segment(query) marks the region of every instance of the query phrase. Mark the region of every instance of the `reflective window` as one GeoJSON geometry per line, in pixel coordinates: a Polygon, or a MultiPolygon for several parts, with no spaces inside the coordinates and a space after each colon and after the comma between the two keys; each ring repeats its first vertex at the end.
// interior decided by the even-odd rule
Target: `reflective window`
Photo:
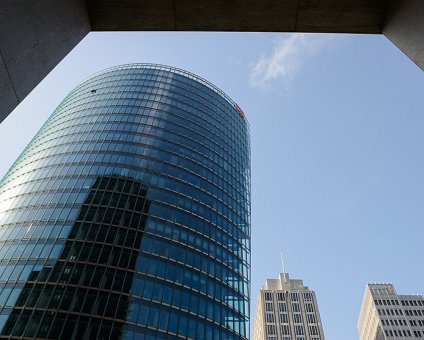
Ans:
{"type": "Polygon", "coordinates": [[[76,87],[59,106],[21,155],[0,183],[0,329],[2,335],[25,337],[87,339],[94,337],[136,339],[187,337],[191,339],[245,339],[249,337],[250,235],[250,151],[248,122],[236,109],[236,104],[221,91],[206,81],[185,71],[157,65],[136,64],[116,67],[99,73],[76,87]]]}

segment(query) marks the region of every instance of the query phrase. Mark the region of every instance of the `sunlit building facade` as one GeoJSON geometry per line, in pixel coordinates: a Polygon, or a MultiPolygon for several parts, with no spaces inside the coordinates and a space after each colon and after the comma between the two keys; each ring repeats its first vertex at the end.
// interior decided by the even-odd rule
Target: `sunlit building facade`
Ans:
{"type": "Polygon", "coordinates": [[[262,286],[259,292],[257,301],[253,333],[253,340],[325,340],[324,334],[315,292],[304,286],[303,281],[298,279],[290,279],[288,273],[281,273],[278,279],[267,279],[266,284],[262,286]]]}
{"type": "Polygon", "coordinates": [[[153,64],[134,64],[116,67],[100,72],[79,85],[66,97],[19,157],[0,183],[0,332],[3,337],[87,339],[245,339],[249,338],[250,236],[250,160],[249,127],[242,110],[227,95],[204,79],[183,70],[153,64]]]}
{"type": "Polygon", "coordinates": [[[396,339],[415,340],[424,338],[424,297],[421,295],[401,295],[397,293],[392,283],[369,283],[366,287],[360,312],[358,323],[359,340],[392,340],[396,339]]]}

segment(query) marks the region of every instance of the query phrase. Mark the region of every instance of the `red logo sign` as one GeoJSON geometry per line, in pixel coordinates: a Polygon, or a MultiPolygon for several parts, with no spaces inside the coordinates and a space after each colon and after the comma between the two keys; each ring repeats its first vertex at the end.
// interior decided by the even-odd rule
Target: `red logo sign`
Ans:
{"type": "Polygon", "coordinates": [[[234,106],[236,110],[240,115],[242,117],[246,116],[245,115],[244,112],[240,107],[239,105],[235,104],[234,106]]]}

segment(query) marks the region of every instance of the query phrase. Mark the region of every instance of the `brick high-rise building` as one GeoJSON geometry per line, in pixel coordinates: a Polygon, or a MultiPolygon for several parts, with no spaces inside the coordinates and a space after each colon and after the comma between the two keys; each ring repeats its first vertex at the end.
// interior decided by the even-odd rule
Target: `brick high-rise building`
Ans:
{"type": "Polygon", "coordinates": [[[253,335],[253,340],[324,340],[324,334],[317,303],[315,292],[304,286],[302,280],[290,279],[288,273],[281,273],[279,279],[267,279],[266,284],[262,286],[259,292],[257,303],[253,335]]]}
{"type": "Polygon", "coordinates": [[[393,285],[389,283],[379,283],[375,284],[367,284],[358,321],[358,329],[360,340],[365,340],[414,339],[418,340],[424,338],[424,299],[422,295],[398,295],[393,285]]]}

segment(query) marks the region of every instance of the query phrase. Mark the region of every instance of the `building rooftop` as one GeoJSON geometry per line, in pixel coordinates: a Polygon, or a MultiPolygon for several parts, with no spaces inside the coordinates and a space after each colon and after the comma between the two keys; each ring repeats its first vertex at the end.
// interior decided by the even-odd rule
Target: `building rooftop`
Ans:
{"type": "Polygon", "coordinates": [[[267,279],[265,285],[262,286],[262,290],[288,290],[286,291],[293,290],[309,290],[308,287],[303,285],[303,281],[299,279],[290,279],[288,273],[280,273],[279,278],[277,279],[267,279]]]}

